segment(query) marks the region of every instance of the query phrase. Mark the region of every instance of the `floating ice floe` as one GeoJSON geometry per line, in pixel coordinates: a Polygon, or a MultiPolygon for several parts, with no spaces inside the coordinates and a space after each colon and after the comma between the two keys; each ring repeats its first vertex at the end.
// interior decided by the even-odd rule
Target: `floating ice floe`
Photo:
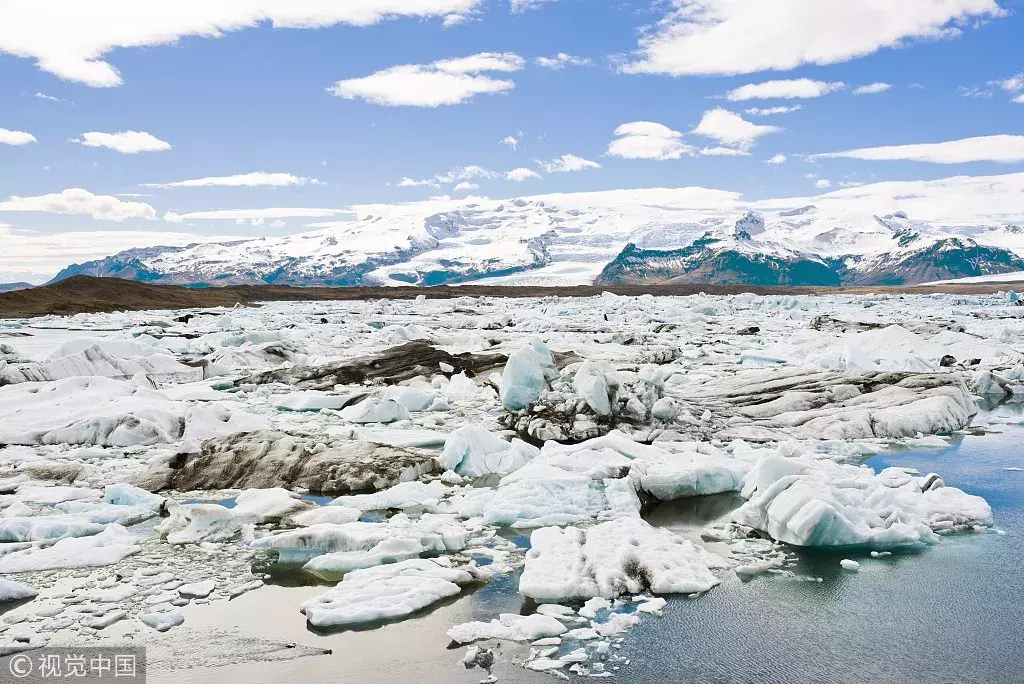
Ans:
{"type": "Polygon", "coordinates": [[[984,499],[944,485],[938,476],[918,477],[898,468],[888,468],[877,474],[869,468],[801,457],[795,458],[773,455],[762,457],[745,478],[742,494],[748,501],[733,513],[732,520],[740,525],[763,531],[776,540],[799,546],[860,546],[890,548],[936,542],[939,533],[992,525],[992,510],[984,499]]]}
{"type": "Polygon", "coordinates": [[[649,591],[655,594],[705,592],[720,582],[711,569],[728,567],[727,561],[666,530],[654,527],[640,519],[620,518],[584,529],[550,527],[534,530],[519,588],[522,594],[539,601],[570,601],[597,597],[610,598],[649,591]]]}
{"type": "Polygon", "coordinates": [[[244,527],[280,519],[292,514],[312,508],[313,504],[300,498],[298,494],[279,488],[246,490],[237,496],[233,508],[215,504],[183,504],[172,508],[170,516],[157,526],[156,531],[171,544],[180,544],[229,541],[235,538],[244,527]]]}
{"type": "Polygon", "coordinates": [[[15,601],[32,598],[38,595],[38,591],[33,588],[21,583],[6,579],[0,578],[0,603],[15,601]]]}
{"type": "Polygon", "coordinates": [[[350,571],[336,587],[317,597],[303,602],[300,607],[310,624],[317,627],[346,626],[404,617],[443,599],[460,593],[460,586],[473,581],[473,576],[469,573],[438,561],[425,559],[410,559],[399,562],[350,571]]]}
{"type": "Polygon", "coordinates": [[[0,556],[0,573],[10,573],[111,565],[118,563],[126,557],[141,551],[137,538],[121,525],[109,524],[99,533],[91,536],[61,539],[51,546],[13,551],[0,556]]]}
{"type": "Polygon", "coordinates": [[[258,538],[253,541],[252,547],[277,551],[282,563],[304,563],[305,570],[324,577],[340,576],[349,571],[419,557],[457,551],[465,548],[471,533],[454,516],[425,514],[416,520],[402,514],[396,514],[385,522],[352,522],[340,524],[322,523],[258,538]]]}
{"type": "Polygon", "coordinates": [[[514,641],[533,641],[541,638],[557,636],[567,631],[567,627],[553,617],[538,614],[524,615],[506,613],[488,622],[475,621],[457,625],[448,630],[448,635],[453,641],[462,644],[484,639],[496,639],[514,641]]]}

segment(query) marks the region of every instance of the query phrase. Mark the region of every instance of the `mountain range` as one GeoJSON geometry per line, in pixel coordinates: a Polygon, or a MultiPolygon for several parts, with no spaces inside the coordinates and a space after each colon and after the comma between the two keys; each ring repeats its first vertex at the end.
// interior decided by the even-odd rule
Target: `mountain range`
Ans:
{"type": "Polygon", "coordinates": [[[1024,270],[1024,228],[1014,223],[950,223],[917,219],[899,210],[879,216],[851,203],[752,210],[687,190],[654,189],[554,195],[508,200],[437,201],[360,207],[356,220],[314,224],[311,231],[280,237],[261,237],[227,243],[135,249],[63,269],[53,281],[76,275],[111,276],[153,283],[211,287],[244,284],[315,286],[480,284],[541,285],[691,283],[772,285],[904,285],[1024,270]]]}

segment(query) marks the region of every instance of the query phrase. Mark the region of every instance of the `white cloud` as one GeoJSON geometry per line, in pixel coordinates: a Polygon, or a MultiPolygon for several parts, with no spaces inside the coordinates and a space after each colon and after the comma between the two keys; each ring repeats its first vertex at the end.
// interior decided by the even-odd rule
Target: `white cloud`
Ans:
{"type": "Polygon", "coordinates": [[[48,101],[61,102],[60,98],[54,97],[41,92],[36,92],[34,95],[36,98],[48,100],[48,101]]]}
{"type": "Polygon", "coordinates": [[[478,184],[464,181],[459,183],[454,187],[454,191],[470,191],[479,189],[480,186],[478,184]]]}
{"type": "Polygon", "coordinates": [[[746,114],[757,116],[766,116],[790,113],[802,109],[802,105],[795,105],[793,106],[781,106],[766,108],[750,108],[745,110],[746,114]]]}
{"type": "Polygon", "coordinates": [[[543,178],[542,176],[531,169],[523,167],[520,167],[509,171],[504,174],[504,178],[509,181],[516,182],[522,182],[527,180],[543,178]]]}
{"type": "Polygon", "coordinates": [[[94,0],[90,2],[70,2],[66,0],[13,0],[0,3],[0,52],[35,60],[38,68],[62,78],[95,87],[112,87],[122,84],[120,73],[103,57],[114,49],[173,44],[187,36],[218,38],[230,32],[253,28],[269,21],[275,28],[307,29],[343,24],[364,26],[399,17],[428,18],[467,13],[482,4],[482,0],[290,0],[286,2],[269,2],[265,0],[233,0],[229,2],[202,2],[194,1],[148,3],[135,0],[94,0]]]}
{"type": "Polygon", "coordinates": [[[1020,104],[1024,104],[1024,94],[1022,94],[1015,97],[1011,100],[1011,102],[1020,104]]]}
{"type": "Polygon", "coordinates": [[[1011,163],[1024,161],[1024,135],[992,135],[935,143],[884,146],[813,155],[810,159],[827,158],[847,158],[867,160],[901,160],[948,164],[988,161],[992,162],[1011,163]]]}
{"type": "Polygon", "coordinates": [[[348,209],[314,208],[292,207],[294,208],[267,208],[200,211],[184,213],[166,212],[163,218],[166,222],[179,223],[190,220],[231,220],[237,223],[247,222],[255,225],[259,225],[268,220],[296,218],[315,218],[335,216],[352,212],[348,209]]]}
{"type": "Polygon", "coordinates": [[[970,99],[989,99],[993,97],[994,93],[989,89],[984,89],[974,86],[959,86],[956,91],[958,96],[970,99]]]}
{"type": "Polygon", "coordinates": [[[724,145],[746,149],[753,145],[762,136],[782,131],[781,127],[753,124],[743,119],[740,115],[722,108],[717,108],[705,112],[697,127],[693,129],[692,133],[713,139],[724,145]]]}
{"type": "Polygon", "coordinates": [[[741,148],[737,148],[716,146],[714,147],[706,147],[700,150],[699,154],[702,156],[750,156],[750,152],[741,148]]]}
{"type": "Polygon", "coordinates": [[[820,189],[825,189],[830,188],[832,184],[830,180],[825,178],[821,178],[815,182],[815,186],[820,189]]]}
{"type": "Polygon", "coordinates": [[[556,173],[575,172],[592,168],[594,169],[601,168],[600,164],[572,154],[565,154],[559,157],[550,161],[539,160],[536,162],[546,173],[556,173]]]}
{"type": "Polygon", "coordinates": [[[559,53],[553,57],[539,57],[535,59],[535,63],[539,66],[546,68],[558,70],[565,68],[567,66],[587,66],[591,64],[591,60],[587,58],[576,57],[565,53],[559,53]]]}
{"type": "Polygon", "coordinates": [[[832,82],[816,81],[806,78],[786,80],[774,80],[756,84],[748,84],[730,91],[727,95],[727,99],[731,101],[744,101],[754,99],[803,99],[816,98],[845,88],[845,82],[832,82]]]}
{"type": "Polygon", "coordinates": [[[492,179],[497,178],[500,174],[485,168],[475,165],[466,165],[468,166],[458,167],[444,174],[439,175],[435,177],[438,182],[446,184],[476,179],[492,179]]]}
{"type": "Polygon", "coordinates": [[[413,179],[409,177],[404,177],[398,182],[397,187],[403,188],[408,187],[427,187],[440,188],[440,184],[436,181],[431,179],[419,180],[413,179]]]}
{"type": "Polygon", "coordinates": [[[1024,90],[1024,71],[1006,79],[1000,80],[995,82],[1001,89],[1009,93],[1015,93],[1024,90]]]}
{"type": "Polygon", "coordinates": [[[153,219],[156,215],[154,208],[148,204],[140,202],[125,202],[114,196],[96,195],[82,188],[65,189],[60,193],[26,197],[11,196],[7,201],[0,201],[0,212],[36,212],[75,215],[88,215],[96,219],[119,222],[128,219],[153,219]]]}
{"type": "Polygon", "coordinates": [[[513,13],[518,13],[539,8],[541,6],[549,2],[553,2],[555,0],[509,0],[510,8],[513,13]]]}
{"type": "Polygon", "coordinates": [[[863,186],[865,182],[859,181],[840,181],[838,185],[842,188],[850,188],[863,186]]]}
{"type": "Polygon", "coordinates": [[[499,143],[508,146],[511,150],[515,151],[517,148],[519,140],[514,136],[509,135],[502,139],[499,143]]]}
{"type": "Polygon", "coordinates": [[[441,60],[426,65],[412,64],[395,66],[364,77],[339,81],[328,88],[329,93],[347,99],[362,99],[371,103],[386,106],[434,107],[459,104],[471,99],[474,95],[499,93],[515,88],[515,82],[484,75],[480,72],[495,72],[510,73],[525,68],[525,59],[513,53],[480,53],[469,57],[441,60]]]}
{"type": "Polygon", "coordinates": [[[165,188],[225,187],[277,187],[300,186],[308,184],[320,184],[319,179],[303,177],[288,173],[251,172],[229,176],[208,177],[165,183],[153,183],[143,184],[144,187],[165,188]]]}
{"type": "Polygon", "coordinates": [[[680,159],[683,155],[694,156],[696,149],[682,142],[682,134],[659,123],[642,121],[638,121],[620,125],[613,133],[617,138],[609,143],[607,154],[627,159],[644,159],[661,160],[680,159]]]}
{"type": "Polygon", "coordinates": [[[882,82],[873,83],[857,87],[851,92],[855,95],[878,94],[890,89],[892,87],[890,84],[882,82]]]}
{"type": "Polygon", "coordinates": [[[787,160],[786,154],[779,153],[774,155],[770,158],[764,161],[766,164],[773,165],[777,165],[785,163],[787,160]]]}
{"type": "Polygon", "coordinates": [[[419,180],[406,177],[402,178],[396,187],[430,187],[438,190],[442,185],[448,185],[481,179],[488,180],[500,178],[502,174],[477,165],[469,165],[461,167],[457,167],[445,173],[436,175],[432,178],[419,180]]]}
{"type": "Polygon", "coordinates": [[[626,71],[675,75],[716,75],[752,73],[765,70],[789,70],[804,64],[822,65],[839,63],[871,54],[883,48],[901,47],[914,39],[939,39],[955,37],[962,32],[962,26],[1004,14],[996,0],[803,0],[668,0],[670,11],[654,30],[641,37],[637,60],[625,67],[626,71]]]}
{"type": "Polygon", "coordinates": [[[73,138],[68,141],[88,147],[102,147],[114,150],[123,154],[134,154],[152,151],[165,151],[171,149],[171,145],[147,132],[129,130],[115,133],[89,132],[83,133],[81,138],[73,138]]]}
{"type": "Polygon", "coordinates": [[[21,146],[38,141],[32,134],[26,132],[11,130],[0,128],[0,144],[16,146],[21,146]]]}

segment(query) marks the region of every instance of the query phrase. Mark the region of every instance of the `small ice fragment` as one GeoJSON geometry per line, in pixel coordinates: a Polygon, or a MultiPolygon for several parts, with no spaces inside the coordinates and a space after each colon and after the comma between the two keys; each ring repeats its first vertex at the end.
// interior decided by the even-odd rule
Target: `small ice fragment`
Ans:
{"type": "Polygon", "coordinates": [[[860,566],[859,562],[848,559],[842,559],[840,563],[843,568],[849,571],[855,572],[859,570],[860,566]]]}
{"type": "Polygon", "coordinates": [[[179,613],[175,612],[163,612],[159,613],[140,614],[139,618],[143,623],[160,632],[164,632],[183,623],[185,618],[179,613]]]}

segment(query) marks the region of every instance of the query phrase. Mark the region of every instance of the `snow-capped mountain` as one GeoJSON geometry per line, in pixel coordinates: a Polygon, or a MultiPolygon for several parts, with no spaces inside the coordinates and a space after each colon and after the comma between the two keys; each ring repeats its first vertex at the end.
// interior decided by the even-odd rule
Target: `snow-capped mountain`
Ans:
{"type": "Polygon", "coordinates": [[[209,286],[271,283],[297,285],[428,285],[466,283],[555,285],[649,283],[660,282],[778,285],[907,284],[1024,270],[1024,231],[1018,225],[978,224],[958,225],[915,219],[900,211],[877,216],[855,202],[815,204],[752,211],[732,193],[690,188],[618,191],[541,196],[511,200],[440,201],[358,207],[355,221],[317,224],[312,231],[281,237],[266,237],[229,243],[138,249],[64,269],[54,280],[80,274],[121,277],[151,282],[209,286]]]}

